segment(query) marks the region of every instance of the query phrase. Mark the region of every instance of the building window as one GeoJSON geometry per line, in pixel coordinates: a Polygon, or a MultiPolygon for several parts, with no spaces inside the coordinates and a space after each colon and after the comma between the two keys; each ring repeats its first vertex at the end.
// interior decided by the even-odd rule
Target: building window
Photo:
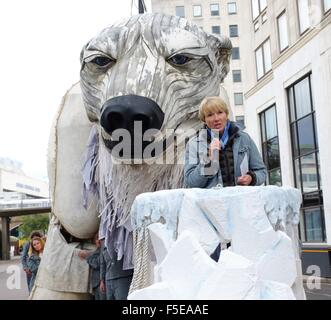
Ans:
{"type": "Polygon", "coordinates": [[[251,0],[252,10],[253,20],[254,20],[266,9],[267,5],[267,0],[251,0]]]}
{"type": "Polygon", "coordinates": [[[219,4],[210,4],[211,17],[212,16],[219,16],[219,4]]]}
{"type": "Polygon", "coordinates": [[[331,8],[331,0],[324,0],[323,5],[324,3],[324,13],[330,10],[331,8]]]}
{"type": "Polygon", "coordinates": [[[242,80],[241,74],[241,70],[234,70],[232,71],[233,77],[233,82],[241,82],[242,80]]]}
{"type": "Polygon", "coordinates": [[[240,52],[239,47],[233,47],[232,50],[232,60],[236,60],[240,59],[240,52]]]}
{"type": "Polygon", "coordinates": [[[185,15],[185,10],[184,6],[176,6],[176,16],[181,17],[183,17],[184,19],[185,15]]]}
{"type": "Polygon", "coordinates": [[[193,17],[201,17],[202,15],[202,9],[201,5],[194,5],[193,8],[193,17]]]}
{"type": "Polygon", "coordinates": [[[277,19],[278,28],[279,42],[279,47],[281,52],[288,47],[288,34],[287,23],[286,12],[284,11],[277,19]]]}
{"type": "Polygon", "coordinates": [[[324,223],[322,181],[320,174],[320,169],[319,150],[316,126],[315,113],[312,99],[311,82],[311,76],[310,74],[287,89],[288,98],[290,125],[295,185],[301,192],[303,197],[300,236],[303,241],[314,242],[325,242],[325,227],[324,223]]]}
{"type": "Polygon", "coordinates": [[[260,8],[260,12],[263,12],[267,7],[267,0],[259,0],[260,8]]]}
{"type": "Polygon", "coordinates": [[[230,25],[229,28],[229,33],[230,37],[238,37],[238,25],[230,25]]]}
{"type": "Polygon", "coordinates": [[[243,130],[245,129],[245,117],[243,116],[236,116],[236,119],[235,117],[237,125],[243,130]]]}
{"type": "Polygon", "coordinates": [[[263,159],[268,171],[267,182],[268,185],[274,185],[281,186],[282,184],[281,172],[280,157],[279,146],[278,131],[277,122],[276,107],[274,104],[273,106],[264,111],[260,115],[260,121],[262,148],[263,159]]]}
{"type": "Polygon", "coordinates": [[[255,33],[259,28],[260,26],[260,22],[258,21],[257,20],[254,24],[254,29],[255,33]]]}
{"type": "Polygon", "coordinates": [[[221,33],[220,28],[220,26],[212,26],[212,33],[215,34],[220,34],[221,33]]]}
{"type": "Polygon", "coordinates": [[[270,39],[269,39],[263,43],[255,52],[256,60],[257,77],[258,81],[261,78],[268,72],[272,69],[271,49],[270,44],[270,39]]]}
{"type": "Polygon", "coordinates": [[[309,9],[309,0],[297,0],[298,10],[299,22],[300,34],[304,33],[310,26],[309,9]]]}
{"type": "Polygon", "coordinates": [[[237,7],[235,2],[231,2],[227,4],[228,8],[228,14],[236,14],[237,12],[237,7]]]}
{"type": "Polygon", "coordinates": [[[262,24],[266,22],[267,20],[267,13],[266,12],[262,14],[262,24]]]}
{"type": "Polygon", "coordinates": [[[259,0],[251,0],[252,7],[252,11],[253,19],[254,20],[258,17],[260,13],[259,4],[259,0]]]}
{"type": "Polygon", "coordinates": [[[243,105],[243,93],[234,93],[234,104],[237,105],[243,105]]]}

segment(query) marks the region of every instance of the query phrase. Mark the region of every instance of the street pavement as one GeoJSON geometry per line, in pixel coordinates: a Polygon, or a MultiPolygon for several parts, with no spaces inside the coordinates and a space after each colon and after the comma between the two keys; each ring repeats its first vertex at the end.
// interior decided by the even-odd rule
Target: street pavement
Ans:
{"type": "MultiPolygon", "coordinates": [[[[28,300],[28,291],[25,274],[22,268],[19,257],[15,257],[9,261],[0,261],[0,300],[28,300]]],[[[322,280],[320,284],[320,288],[311,289],[307,287],[307,283],[305,281],[304,286],[307,296],[307,300],[331,300],[331,280],[324,281],[322,280]]]]}
{"type": "Polygon", "coordinates": [[[9,261],[0,261],[0,300],[28,300],[28,289],[25,274],[22,268],[20,261],[20,257],[14,257],[9,261]]]}
{"type": "Polygon", "coordinates": [[[306,293],[307,299],[308,300],[331,300],[331,281],[329,282],[322,282],[320,288],[315,289],[311,289],[307,288],[307,284],[305,282],[304,287],[306,293]]]}

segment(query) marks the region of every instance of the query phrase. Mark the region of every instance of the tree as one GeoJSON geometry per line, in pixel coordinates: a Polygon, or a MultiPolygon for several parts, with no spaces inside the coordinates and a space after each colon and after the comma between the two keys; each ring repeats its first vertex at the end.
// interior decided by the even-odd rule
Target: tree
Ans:
{"type": "Polygon", "coordinates": [[[37,230],[42,231],[45,235],[46,233],[48,228],[49,222],[49,216],[46,212],[46,214],[39,214],[23,216],[22,219],[22,223],[19,228],[19,231],[21,235],[21,238],[29,238],[30,235],[32,231],[37,230]]]}

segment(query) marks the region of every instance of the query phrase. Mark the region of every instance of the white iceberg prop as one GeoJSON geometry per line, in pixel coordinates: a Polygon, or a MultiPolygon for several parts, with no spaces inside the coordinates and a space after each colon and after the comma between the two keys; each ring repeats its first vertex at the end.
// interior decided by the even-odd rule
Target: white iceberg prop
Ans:
{"type": "Polygon", "coordinates": [[[170,248],[167,256],[158,268],[160,282],[157,282],[148,287],[134,291],[128,297],[129,300],[170,300],[250,300],[254,299],[265,300],[294,300],[295,297],[290,286],[285,283],[261,279],[257,270],[257,266],[251,261],[229,250],[225,250],[221,252],[220,258],[217,263],[208,256],[204,251],[193,234],[188,231],[184,231],[170,248]]]}
{"type": "Polygon", "coordinates": [[[131,213],[133,227],[137,235],[135,246],[135,272],[128,299],[147,299],[148,295],[155,299],[157,295],[163,299],[306,299],[302,283],[302,273],[298,247],[297,228],[301,198],[300,192],[295,189],[269,186],[267,187],[238,187],[219,189],[185,189],[161,191],[139,195],[134,202],[131,213]],[[222,244],[222,251],[217,264],[210,256],[218,242],[222,244]],[[149,254],[139,255],[149,242],[149,233],[151,237],[153,248],[149,254]],[[227,251],[225,244],[231,242],[231,246],[227,251]],[[156,290],[158,294],[150,294],[149,290],[156,290]],[[144,274],[153,273],[154,268],[154,276],[144,274]]]}

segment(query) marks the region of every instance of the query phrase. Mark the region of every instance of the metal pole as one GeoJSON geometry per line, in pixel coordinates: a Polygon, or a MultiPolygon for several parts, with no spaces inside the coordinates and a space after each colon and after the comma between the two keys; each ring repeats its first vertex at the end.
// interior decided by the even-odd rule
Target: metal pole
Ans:
{"type": "Polygon", "coordinates": [[[138,6],[139,14],[140,14],[144,13],[145,9],[144,11],[144,5],[143,0],[138,0],[138,6]]]}
{"type": "Polygon", "coordinates": [[[10,218],[6,217],[2,217],[1,219],[2,231],[2,260],[10,260],[10,233],[9,224],[10,218]]]}

